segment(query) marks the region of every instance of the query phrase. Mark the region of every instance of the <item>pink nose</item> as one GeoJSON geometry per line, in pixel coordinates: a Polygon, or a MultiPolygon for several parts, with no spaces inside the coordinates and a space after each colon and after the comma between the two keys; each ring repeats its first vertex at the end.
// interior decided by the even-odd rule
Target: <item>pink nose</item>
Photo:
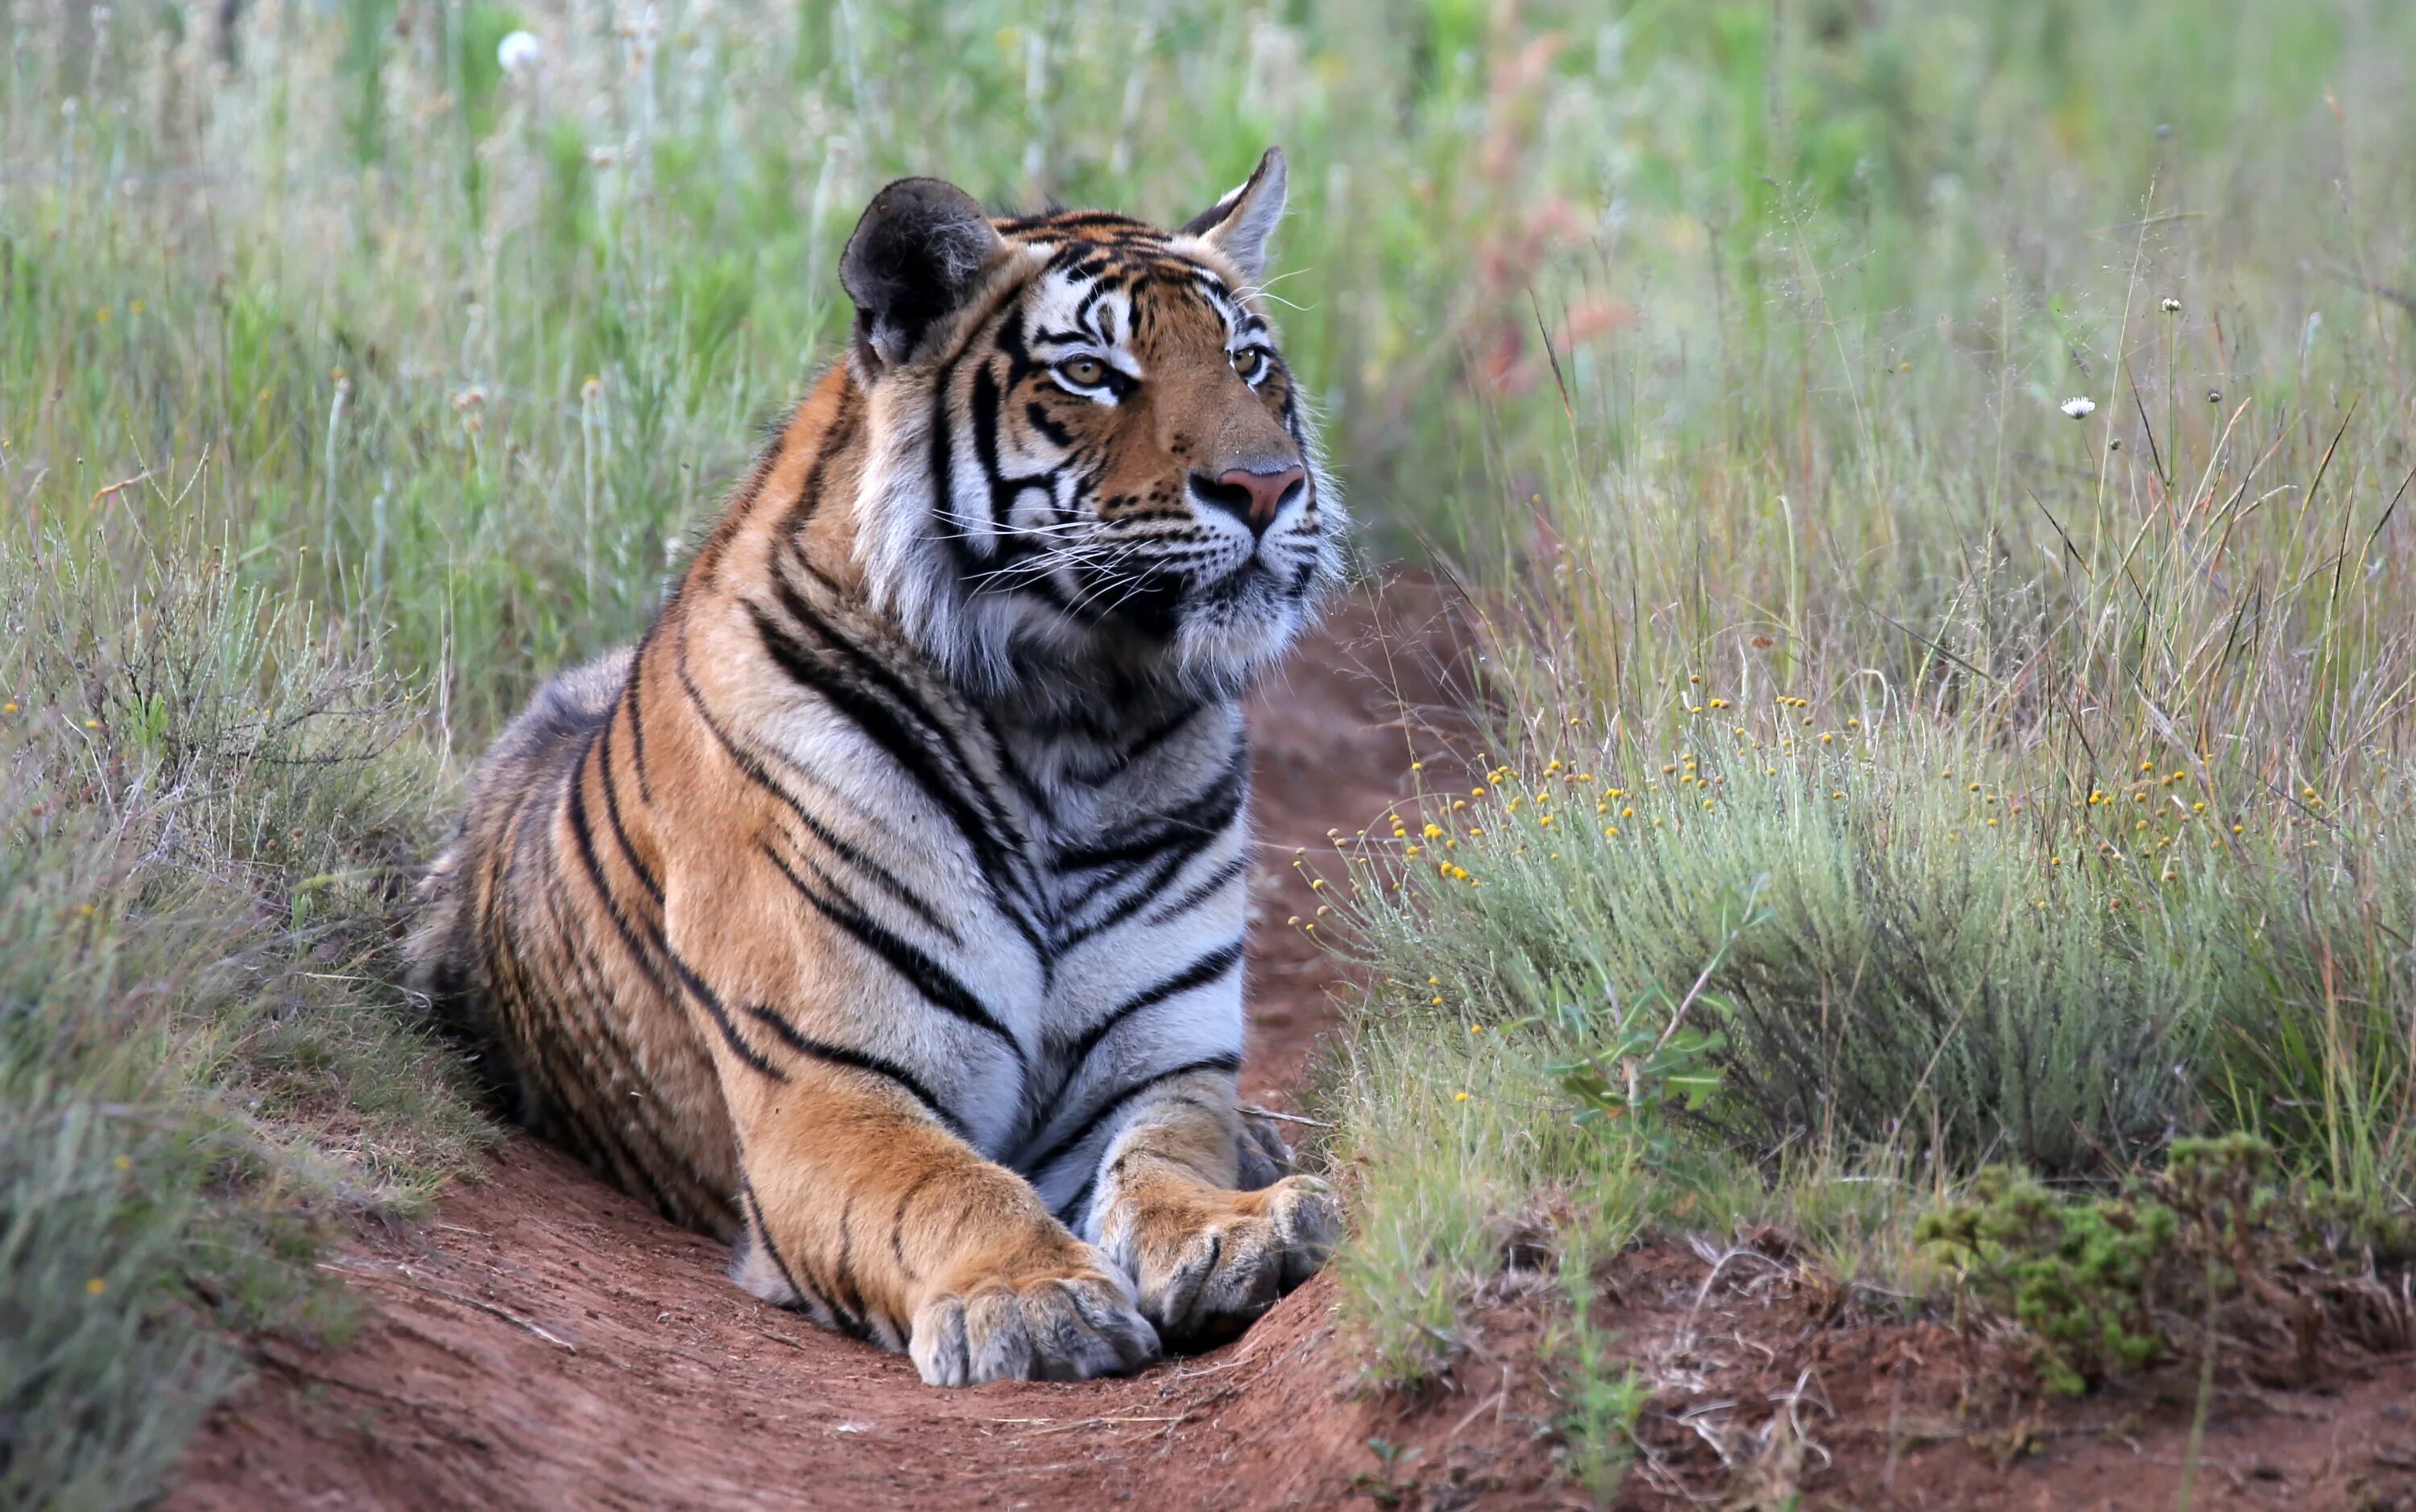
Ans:
{"type": "Polygon", "coordinates": [[[1213,485],[1200,486],[1207,481],[1194,476],[1195,490],[1204,499],[1245,519],[1254,532],[1263,532],[1287,499],[1305,484],[1305,469],[1296,463],[1275,472],[1260,472],[1244,469],[1230,470],[1217,476],[1213,485]]]}

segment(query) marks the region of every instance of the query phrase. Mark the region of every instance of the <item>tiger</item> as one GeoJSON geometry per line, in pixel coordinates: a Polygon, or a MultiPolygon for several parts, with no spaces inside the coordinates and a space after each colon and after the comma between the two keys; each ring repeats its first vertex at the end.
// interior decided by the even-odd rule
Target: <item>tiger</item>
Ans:
{"type": "Polygon", "coordinates": [[[511,1115],[673,1220],[729,1241],[736,1283],[840,1333],[905,1354],[930,1385],[1102,1376],[1232,1338],[1324,1264],[1340,1233],[1336,1195],[1241,1105],[1250,766],[1241,700],[1317,617],[1345,573],[1347,519],[1265,307],[1266,257],[1288,197],[1285,156],[1270,147],[1246,181],[1175,232],[1102,209],[998,217],[944,180],[903,178],[872,197],[838,261],[853,331],[764,447],[637,642],[548,681],[474,767],[459,822],[427,874],[405,951],[415,990],[467,1036],[511,1115]]]}

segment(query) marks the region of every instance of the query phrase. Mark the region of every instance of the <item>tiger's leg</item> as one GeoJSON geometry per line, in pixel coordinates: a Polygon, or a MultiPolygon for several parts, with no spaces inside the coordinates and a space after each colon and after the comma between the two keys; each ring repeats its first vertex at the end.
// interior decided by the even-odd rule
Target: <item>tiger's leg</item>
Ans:
{"type": "Polygon", "coordinates": [[[1108,1144],[1098,1169],[1092,1217],[1101,1250],[1134,1280],[1140,1310],[1169,1346],[1196,1348],[1231,1338],[1322,1265],[1339,1229],[1338,1213],[1324,1183],[1306,1175],[1277,1176],[1288,1156],[1271,1131],[1246,1119],[1234,1104],[1231,1072],[1211,1070],[1164,1083],[1108,1144]]]}
{"type": "Polygon", "coordinates": [[[946,1385],[1018,1378],[1071,1380],[1127,1370],[1157,1356],[1157,1336],[1135,1309],[1130,1284],[1097,1251],[1051,1218],[1024,1178],[985,1159],[933,1118],[913,1095],[881,1073],[802,1055],[783,1061],[781,1080],[743,1070],[724,1076],[742,1143],[742,1210],[746,1227],[732,1274],[747,1289],[856,1337],[908,1350],[926,1383],[946,1385]]]}

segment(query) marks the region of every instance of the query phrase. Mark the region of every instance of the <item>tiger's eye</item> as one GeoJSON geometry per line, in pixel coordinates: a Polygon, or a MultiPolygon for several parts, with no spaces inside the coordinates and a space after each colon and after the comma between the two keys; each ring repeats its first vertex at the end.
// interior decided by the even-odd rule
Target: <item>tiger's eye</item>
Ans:
{"type": "Polygon", "coordinates": [[[1099,358],[1077,355],[1059,364],[1059,371],[1070,382],[1079,386],[1093,387],[1101,383],[1106,376],[1106,366],[1099,358]]]}
{"type": "Polygon", "coordinates": [[[1231,360],[1235,370],[1246,382],[1256,382],[1266,369],[1266,355],[1263,350],[1259,348],[1249,348],[1232,353],[1231,360]]]}

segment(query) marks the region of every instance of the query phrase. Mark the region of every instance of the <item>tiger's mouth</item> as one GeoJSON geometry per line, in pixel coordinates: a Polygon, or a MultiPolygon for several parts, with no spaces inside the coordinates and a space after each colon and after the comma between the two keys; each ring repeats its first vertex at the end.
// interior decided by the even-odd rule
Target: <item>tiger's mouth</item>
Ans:
{"type": "Polygon", "coordinates": [[[1306,596],[1315,577],[1314,559],[1291,567],[1280,565],[1255,552],[1222,573],[1205,578],[1175,566],[1157,564],[1101,572],[1092,591],[1095,621],[1110,621],[1156,640],[1171,639],[1190,617],[1204,615],[1229,621],[1261,615],[1274,619],[1306,596]]]}

